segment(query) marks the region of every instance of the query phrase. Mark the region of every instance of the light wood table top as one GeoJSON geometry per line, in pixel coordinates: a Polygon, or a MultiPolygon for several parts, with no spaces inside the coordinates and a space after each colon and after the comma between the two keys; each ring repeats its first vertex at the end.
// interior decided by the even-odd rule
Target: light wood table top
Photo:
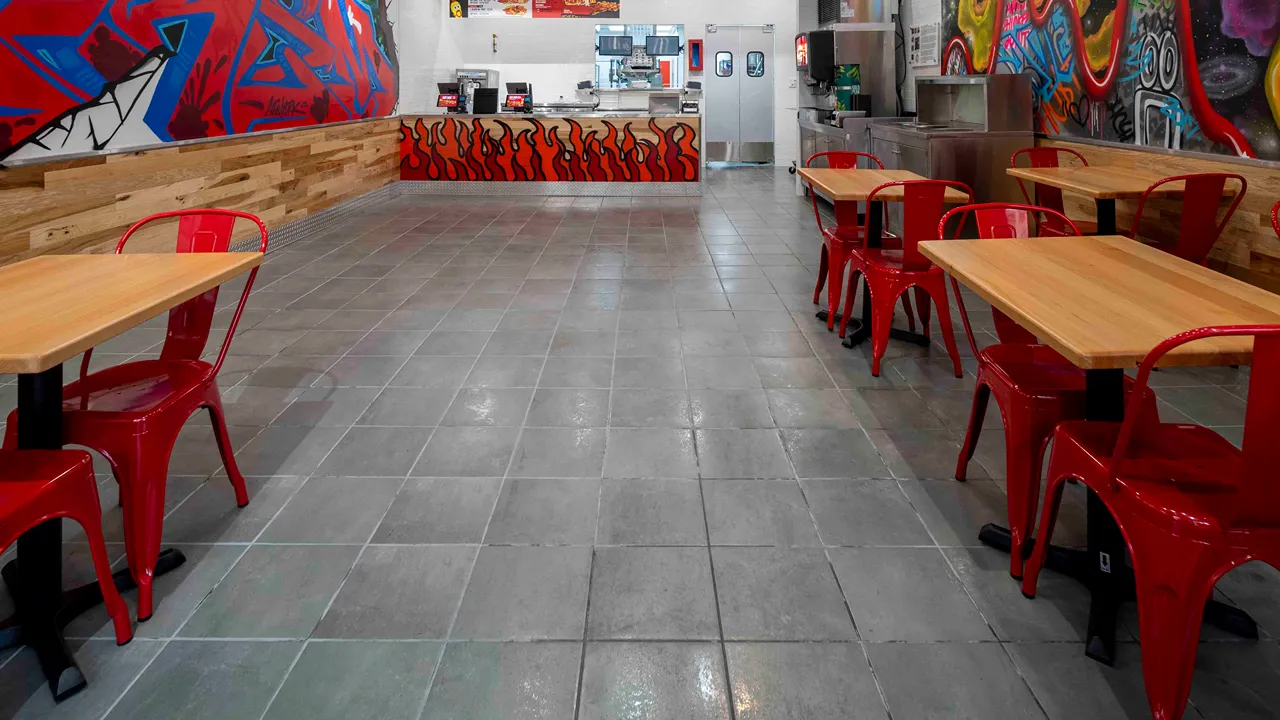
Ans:
{"type": "MultiPolygon", "coordinates": [[[[1082,369],[1134,368],[1157,343],[1184,331],[1212,325],[1280,324],[1280,296],[1121,236],[933,241],[920,242],[920,251],[998,309],[1082,369]]],[[[1215,338],[1182,346],[1164,357],[1161,366],[1206,366],[1250,363],[1251,338],[1215,338]]]]}
{"type": "MultiPolygon", "coordinates": [[[[798,171],[799,176],[810,183],[825,196],[834,201],[855,201],[864,202],[875,188],[887,182],[929,179],[910,171],[900,170],[805,168],[798,171]]],[[[893,202],[903,202],[904,192],[900,186],[884,190],[876,196],[876,201],[893,202]]],[[[946,192],[946,202],[952,204],[966,204],[969,200],[968,196],[958,189],[948,188],[946,192]]]]}
{"type": "Polygon", "coordinates": [[[47,370],[102,342],[254,268],[265,260],[262,253],[202,253],[194,254],[56,255],[42,256],[0,268],[0,303],[4,307],[0,320],[0,373],[35,373],[47,370]]]}
{"type": "MultiPolygon", "coordinates": [[[[1107,166],[1069,166],[1065,167],[1033,168],[1029,167],[1009,168],[1005,171],[1011,176],[1058,188],[1098,200],[1137,199],[1152,185],[1169,176],[1135,168],[1107,166]]],[[[1152,197],[1180,197],[1183,193],[1183,186],[1179,183],[1173,183],[1154,192],[1152,197]]],[[[1226,192],[1234,194],[1234,189],[1229,184],[1226,192]]]]}

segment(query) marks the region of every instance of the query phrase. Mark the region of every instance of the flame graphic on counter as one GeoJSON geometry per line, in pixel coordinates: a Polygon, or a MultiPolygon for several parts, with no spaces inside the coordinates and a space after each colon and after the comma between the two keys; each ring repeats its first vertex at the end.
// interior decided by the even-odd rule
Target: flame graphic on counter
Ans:
{"type": "Polygon", "coordinates": [[[637,137],[630,120],[620,124],[603,119],[604,130],[587,130],[577,121],[566,118],[548,126],[536,118],[459,121],[449,117],[439,120],[418,119],[401,123],[401,180],[507,181],[695,182],[699,180],[700,154],[696,128],[680,121],[663,128],[652,118],[646,126],[654,139],[637,137]]]}

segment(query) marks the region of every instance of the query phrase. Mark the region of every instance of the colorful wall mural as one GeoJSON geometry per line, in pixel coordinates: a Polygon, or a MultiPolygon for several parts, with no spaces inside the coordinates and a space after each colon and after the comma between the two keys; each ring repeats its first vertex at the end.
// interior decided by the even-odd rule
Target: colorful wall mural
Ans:
{"type": "Polygon", "coordinates": [[[943,0],[944,74],[1024,72],[1034,75],[1038,130],[1049,135],[1086,138],[1153,147],[1280,160],[1280,0],[943,0]]]}
{"type": "Polygon", "coordinates": [[[403,119],[401,123],[401,180],[506,181],[696,182],[700,178],[700,143],[697,119],[631,118],[585,120],[518,118],[460,120],[445,116],[403,119]]]}
{"type": "Polygon", "coordinates": [[[389,115],[397,104],[397,58],[388,0],[0,0],[0,162],[43,158],[88,151],[122,149],[144,145],[389,115]]]}

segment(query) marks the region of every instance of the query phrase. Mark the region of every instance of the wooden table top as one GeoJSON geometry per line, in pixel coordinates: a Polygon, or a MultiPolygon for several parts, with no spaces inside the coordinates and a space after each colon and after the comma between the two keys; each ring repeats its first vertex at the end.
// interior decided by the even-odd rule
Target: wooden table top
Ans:
{"type": "Polygon", "coordinates": [[[35,373],[45,371],[133,327],[261,264],[265,259],[262,253],[202,253],[194,254],[54,255],[38,257],[0,268],[0,302],[5,307],[0,318],[0,373],[35,373]]]}
{"type": "MultiPolygon", "coordinates": [[[[877,187],[887,182],[929,179],[910,171],[902,170],[835,169],[826,168],[805,168],[798,171],[799,176],[810,183],[824,195],[834,201],[866,201],[868,195],[877,187]]],[[[877,201],[894,202],[903,202],[904,192],[900,186],[886,189],[876,196],[877,201]]],[[[951,204],[965,204],[970,200],[962,191],[949,187],[946,191],[946,201],[951,204]]]]}
{"type": "MultiPolygon", "coordinates": [[[[1011,176],[1040,183],[1090,197],[1096,200],[1137,199],[1152,185],[1170,175],[1127,167],[1103,166],[1070,166],[1064,167],[1033,168],[1029,167],[1009,168],[1005,171],[1011,176]]],[[[1182,195],[1182,183],[1172,183],[1153,193],[1153,197],[1178,197],[1182,195]]],[[[1228,183],[1227,192],[1234,195],[1234,188],[1228,183]]]]}
{"type": "MultiPolygon", "coordinates": [[[[998,309],[1083,369],[1134,368],[1159,342],[1184,331],[1212,325],[1280,324],[1280,296],[1121,236],[935,241],[921,242],[920,251],[998,309]]],[[[1196,366],[1248,364],[1251,358],[1251,338],[1218,338],[1184,345],[1164,357],[1161,366],[1196,366]]]]}

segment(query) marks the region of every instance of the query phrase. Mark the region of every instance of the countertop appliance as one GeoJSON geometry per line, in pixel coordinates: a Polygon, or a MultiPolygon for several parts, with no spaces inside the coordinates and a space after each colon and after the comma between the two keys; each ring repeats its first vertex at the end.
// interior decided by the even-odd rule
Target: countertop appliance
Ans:
{"type": "MultiPolygon", "coordinates": [[[[459,105],[465,104],[465,112],[477,113],[474,96],[477,89],[492,89],[496,92],[499,87],[499,74],[497,70],[479,69],[459,69],[456,73],[457,83],[462,100],[459,105]]],[[[496,104],[493,109],[487,112],[497,113],[496,104]]]]}
{"type": "MultiPolygon", "coordinates": [[[[929,178],[959,180],[973,188],[977,202],[1020,202],[1016,180],[1006,174],[1008,158],[1017,150],[1034,144],[1031,81],[1029,75],[1009,75],[917,77],[917,98],[918,118],[909,121],[875,124],[870,127],[871,152],[879,157],[888,169],[905,169],[929,178]]],[[[901,230],[901,207],[890,206],[890,229],[901,230]]]]}

